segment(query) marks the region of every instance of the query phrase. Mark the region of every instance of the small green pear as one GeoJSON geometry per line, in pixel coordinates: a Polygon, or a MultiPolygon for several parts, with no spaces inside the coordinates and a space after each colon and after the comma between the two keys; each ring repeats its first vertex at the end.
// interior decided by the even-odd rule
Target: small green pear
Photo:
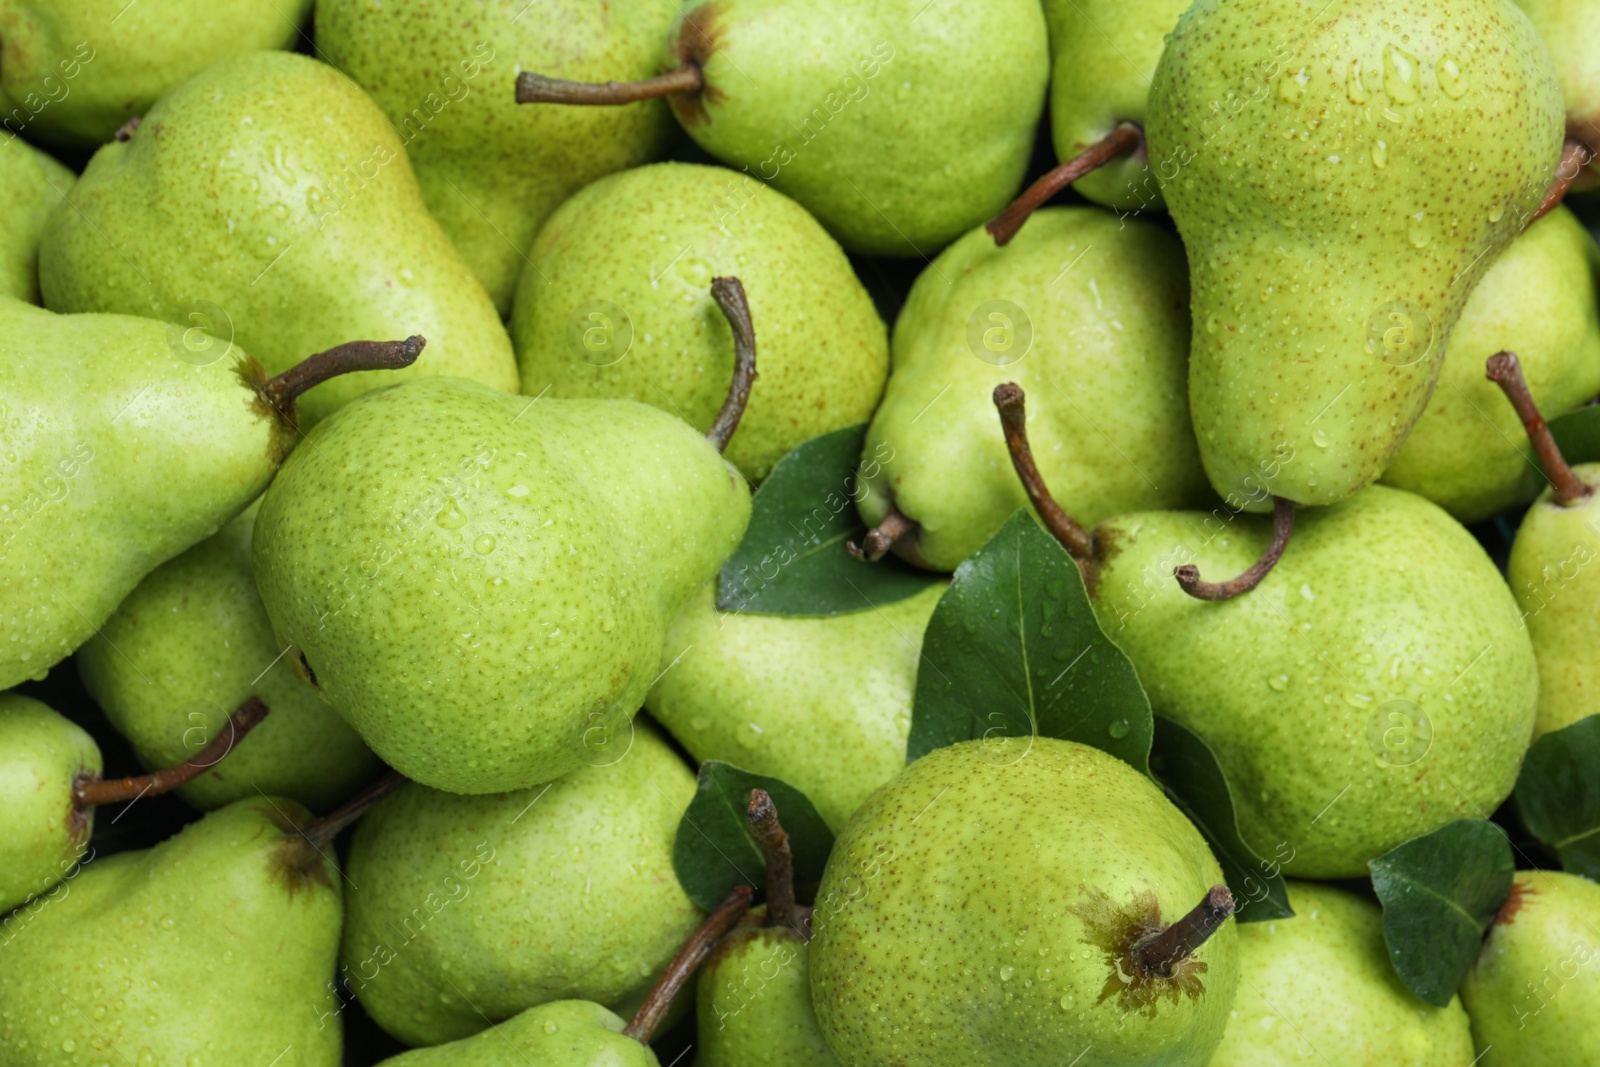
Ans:
{"type": "Polygon", "coordinates": [[[1469,299],[1453,337],[1432,399],[1381,481],[1426,496],[1466,523],[1478,522],[1532,500],[1543,481],[1532,462],[1517,416],[1483,372],[1487,357],[1510,348],[1520,356],[1534,398],[1550,418],[1580,407],[1600,392],[1600,300],[1600,248],[1571,211],[1562,206],[1534,223],[1492,266],[1469,299]]]}
{"type": "Polygon", "coordinates": [[[49,155],[29,145],[18,137],[0,133],[0,295],[39,304],[38,260],[41,237],[49,212],[70,190],[77,176],[49,155]]]}
{"type": "MultiPolygon", "coordinates": [[[[1467,1015],[1458,997],[1441,1009],[1418,1000],[1395,975],[1383,937],[1382,913],[1375,905],[1336,887],[1291,881],[1286,884],[1293,917],[1239,925],[1238,938],[1239,965],[1243,976],[1223,1040],[1208,1067],[1274,1067],[1293,1062],[1361,1065],[1365,1067],[1468,1067],[1476,1063],[1467,1015]]],[[[1516,1063],[1553,1062],[1529,1059],[1516,1063]]]]}
{"type": "Polygon", "coordinates": [[[6,813],[7,831],[0,843],[0,914],[56,884],[68,875],[83,856],[92,825],[93,809],[80,809],[74,802],[74,785],[83,777],[98,778],[103,768],[100,750],[86,731],[40,702],[17,694],[0,694],[0,806],[6,813]]]}
{"type": "Polygon", "coordinates": [[[717,611],[714,582],[694,596],[670,626],[663,649],[662,669],[645,706],[697,761],[722,760],[757,774],[779,778],[803,792],[836,833],[870,793],[903,769],[923,631],[945,587],[936,585],[910,598],[868,610],[823,618],[779,617],[717,611]]]}
{"type": "Polygon", "coordinates": [[[1150,221],[1120,220],[1108,212],[1082,207],[1043,210],[1003,249],[980,229],[967,234],[920,275],[894,328],[892,377],[864,444],[862,517],[885,537],[863,547],[873,556],[890,542],[898,554],[930,569],[951,571],[990,539],[1027,498],[1013,475],[991,401],[994,386],[1013,379],[1028,385],[1035,398],[1034,426],[1041,470],[1095,521],[1135,509],[1195,506],[1210,499],[1190,423],[1187,401],[1188,289],[1179,246],[1166,230],[1150,221]]]}
{"type": "Polygon", "coordinates": [[[252,695],[261,698],[273,714],[231,753],[226,763],[177,790],[178,797],[204,811],[259,794],[286,796],[315,811],[328,811],[378,775],[383,766],[354,732],[295,671],[292,651],[277,645],[250,570],[255,504],[212,537],[158,568],[143,580],[77,655],[77,664],[87,690],[147,767],[167,766],[191,756],[195,734],[211,736],[232,711],[252,695]]]}
{"type": "Polygon", "coordinates": [[[110,141],[123,124],[144,114],[158,97],[199,70],[225,57],[260,50],[293,48],[299,40],[313,0],[163,0],[159,5],[130,3],[126,0],[5,0],[0,7],[0,117],[13,132],[53,144],[88,149],[110,141]]]}
{"type": "Polygon", "coordinates": [[[623,1034],[626,1022],[608,1009],[588,1001],[561,1000],[528,1009],[507,1020],[466,1038],[433,1047],[416,1049],[381,1061],[379,1067],[588,1067],[659,1067],[659,1061],[649,1047],[623,1034]]]}
{"type": "MultiPolygon", "coordinates": [[[[1566,105],[1568,135],[1589,146],[1591,153],[1600,145],[1600,63],[1592,43],[1600,33],[1600,9],[1585,0],[1516,0],[1552,53],[1566,105]]],[[[1577,188],[1591,188],[1600,183],[1600,165],[1591,160],[1587,173],[1579,179],[1577,188]]]]}
{"type": "Polygon", "coordinates": [[[1461,1002],[1465,1005],[1480,1058],[1473,1062],[1481,1067],[1591,1067],[1600,1062],[1600,1038],[1592,1024],[1600,1004],[1600,983],[1595,966],[1600,937],[1595,931],[1595,916],[1600,913],[1600,885],[1564,871],[1518,871],[1511,893],[1490,928],[1476,962],[1461,987],[1461,1002]]]}
{"type": "Polygon", "coordinates": [[[1229,898],[1220,869],[1200,834],[1147,777],[1099,749],[1043,737],[960,743],[925,755],[882,788],[853,816],[830,856],[817,897],[809,962],[815,1013],[829,1045],[843,1064],[919,1063],[931,1067],[1058,1067],[1079,1056],[1080,1065],[1204,1065],[1220,1040],[1241,974],[1229,898]]]}
{"type": "Polygon", "coordinates": [[[655,74],[660,44],[678,7],[672,0],[559,0],[528,12],[525,1],[436,0],[425,4],[375,4],[367,0],[323,0],[315,9],[317,53],[367,91],[400,132],[427,205],[504,315],[510,314],[514,289],[541,224],[564,199],[598,177],[657,159],[676,130],[665,103],[651,100],[616,108],[519,108],[509,83],[517,70],[536,70],[574,79],[630,80],[655,74]]]}
{"type": "MultiPolygon", "coordinates": [[[[256,52],[219,61],[165,94],[130,137],[97,150],[73,191],[47,222],[39,269],[45,305],[59,311],[108,311],[150,317],[176,324],[196,363],[236,342],[276,374],[310,353],[356,338],[428,337],[428,356],[401,377],[453,375],[515,393],[518,382],[510,341],[487,294],[427,210],[398,133],[378,107],[342,73],[309,57],[283,52],[256,52]]],[[[308,426],[364,391],[386,384],[395,376],[357,374],[320,386],[307,396],[301,407],[308,426]]]]}

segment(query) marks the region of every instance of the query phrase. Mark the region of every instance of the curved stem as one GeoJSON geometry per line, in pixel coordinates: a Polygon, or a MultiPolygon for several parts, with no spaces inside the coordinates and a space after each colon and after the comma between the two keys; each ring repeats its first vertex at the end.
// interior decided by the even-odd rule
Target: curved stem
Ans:
{"type": "Polygon", "coordinates": [[[720,410],[706,436],[721,451],[725,451],[745,412],[753,385],[757,377],[755,337],[749,304],[742,282],[736,277],[716,277],[712,282],[711,295],[728,321],[733,333],[735,348],[735,366],[728,393],[720,410]]]}
{"type": "Polygon", "coordinates": [[[1517,356],[1510,351],[1502,351],[1489,358],[1486,365],[1486,378],[1498,384],[1516,411],[1553,487],[1556,502],[1563,507],[1571,507],[1592,495],[1593,490],[1581,480],[1567,463],[1528,389],[1517,356]]]}
{"type": "Polygon", "coordinates": [[[1005,246],[1015,237],[1032,213],[1061,191],[1118,156],[1133,151],[1143,142],[1143,132],[1136,124],[1122,122],[1108,135],[1072,159],[1062,163],[1038,179],[998,216],[987,224],[986,229],[998,246],[1005,246]]]}
{"type": "Polygon", "coordinates": [[[1081,564],[1091,563],[1093,556],[1092,536],[1055,501],[1036,466],[1026,432],[1025,391],[1015,383],[1003,383],[993,390],[993,401],[999,413],[1006,442],[1015,469],[1031,502],[1046,526],[1072,557],[1081,564]]]}
{"type": "Polygon", "coordinates": [[[671,95],[701,92],[705,86],[703,71],[697,63],[689,63],[672,71],[652,78],[629,82],[610,81],[602,83],[585,82],[547,77],[533,72],[518,73],[515,85],[516,103],[552,103],[576,105],[619,105],[671,95]]]}
{"type": "Polygon", "coordinates": [[[101,780],[91,775],[80,776],[73,786],[73,803],[78,810],[105,804],[131,800],[146,795],[161,795],[192,781],[226,756],[236,743],[268,716],[270,710],[259,698],[251,697],[232,713],[224,730],[214,737],[191,759],[174,767],[144,775],[111,780],[101,780]]]}
{"type": "Polygon", "coordinates": [[[303,829],[302,834],[319,851],[323,849],[345,828],[358,819],[378,802],[409,780],[399,772],[391,770],[336,810],[313,822],[303,829]]]}
{"type": "Polygon", "coordinates": [[[739,922],[750,908],[753,889],[746,884],[734,888],[702,924],[697,928],[670,962],[623,1032],[640,1043],[648,1045],[677,995],[723,936],[739,922]]]}
{"type": "Polygon", "coordinates": [[[1220,601],[1234,598],[1252,590],[1271,572],[1286,550],[1293,531],[1295,508],[1293,503],[1281,497],[1274,497],[1274,507],[1272,539],[1267,550],[1251,567],[1234,579],[1219,583],[1202,581],[1197,566],[1187,565],[1174,568],[1174,576],[1182,590],[1195,599],[1210,601],[1220,601]]]}
{"type": "Polygon", "coordinates": [[[1204,899],[1185,916],[1135,947],[1132,954],[1135,962],[1147,972],[1162,977],[1171,977],[1177,964],[1188,958],[1215,933],[1235,910],[1235,903],[1226,884],[1211,887],[1204,899]]]}
{"type": "Polygon", "coordinates": [[[1585,168],[1593,161],[1596,152],[1585,142],[1577,138],[1567,137],[1556,175],[1539,209],[1529,220],[1530,225],[1559,206],[1585,168]]]}
{"type": "Polygon", "coordinates": [[[760,789],[752,789],[747,808],[747,826],[763,850],[766,866],[766,884],[767,926],[789,926],[803,937],[809,936],[797,917],[794,887],[793,857],[788,834],[783,830],[770,794],[760,789]]]}
{"type": "Polygon", "coordinates": [[[910,533],[917,527],[915,522],[892,505],[883,520],[875,527],[870,529],[859,544],[854,541],[847,542],[846,547],[851,556],[860,561],[869,563],[881,560],[898,540],[910,533]]]}
{"type": "Polygon", "coordinates": [[[130,118],[115,131],[113,139],[117,142],[125,142],[129,141],[142,122],[142,116],[136,115],[130,118]]]}
{"type": "Polygon", "coordinates": [[[425,337],[414,335],[402,341],[352,341],[311,356],[259,386],[260,396],[275,410],[288,419],[295,419],[295,403],[301,395],[315,386],[343,374],[360,371],[404,368],[415,362],[427,343],[425,337]]]}

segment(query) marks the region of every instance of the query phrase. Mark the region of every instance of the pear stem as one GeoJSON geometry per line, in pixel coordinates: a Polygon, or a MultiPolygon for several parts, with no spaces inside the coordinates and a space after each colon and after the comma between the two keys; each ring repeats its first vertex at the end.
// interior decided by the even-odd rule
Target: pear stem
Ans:
{"type": "Polygon", "coordinates": [[[693,933],[670,962],[623,1032],[627,1036],[645,1045],[651,1041],[677,995],[711,952],[719,940],[741,920],[750,908],[753,891],[749,885],[741,885],[734,888],[729,894],[693,933]]]}
{"type": "Polygon", "coordinates": [[[788,835],[783,829],[770,794],[760,788],[751,790],[747,810],[747,826],[762,848],[766,865],[766,888],[767,925],[790,927],[804,938],[809,936],[797,917],[794,884],[793,854],[788,835]]]}
{"type": "Polygon", "coordinates": [[[80,810],[106,804],[132,800],[145,795],[160,795],[186,784],[204,773],[228,754],[236,743],[268,716],[270,710],[259,698],[251,697],[232,713],[224,730],[214,737],[191,759],[179,765],[145,775],[111,780],[101,780],[92,775],[80,775],[73,785],[73,802],[76,809],[80,810]]]}
{"type": "Polygon", "coordinates": [[[1500,387],[1516,411],[1553,487],[1556,502],[1563,507],[1570,507],[1592,496],[1593,490],[1581,480],[1567,463],[1528,388],[1517,356],[1511,351],[1502,351],[1490,357],[1486,365],[1486,377],[1500,387]]]}
{"type": "Polygon", "coordinates": [[[392,769],[336,810],[310,824],[302,830],[302,836],[321,852],[344,829],[357,820],[381,800],[410,780],[399,772],[392,769]]]}
{"type": "Polygon", "coordinates": [[[882,559],[890,550],[894,544],[916,528],[915,522],[891,505],[883,520],[875,527],[870,529],[859,544],[854,541],[847,542],[846,547],[851,556],[862,562],[874,563],[882,559]]]}
{"type": "Polygon", "coordinates": [[[732,328],[735,346],[735,366],[728,393],[720,410],[706,436],[721,453],[725,451],[744,414],[757,376],[756,363],[756,344],[750,308],[742,282],[736,277],[725,276],[713,279],[710,293],[732,328]]]}
{"type": "Polygon", "coordinates": [[[986,226],[986,230],[994,239],[997,246],[1005,246],[1015,237],[1032,213],[1061,191],[1118,156],[1132,151],[1143,143],[1143,131],[1135,124],[1123,122],[1108,135],[1072,159],[1062,163],[1041,177],[986,226]]]}
{"type": "Polygon", "coordinates": [[[1232,599],[1256,588],[1273,569],[1281,558],[1289,543],[1293,531],[1295,512],[1294,503],[1275,495],[1272,537],[1268,549],[1251,567],[1234,579],[1219,583],[1203,581],[1195,564],[1183,565],[1174,569],[1174,576],[1182,590],[1193,598],[1208,601],[1220,601],[1232,599]]]}
{"type": "Polygon", "coordinates": [[[652,78],[627,82],[610,81],[601,83],[577,81],[549,77],[532,72],[518,73],[515,86],[517,104],[550,103],[576,105],[619,105],[671,95],[697,93],[705,88],[704,73],[697,63],[689,63],[674,70],[652,78]]]}
{"type": "Polygon", "coordinates": [[[114,140],[120,143],[129,141],[142,122],[142,116],[135,115],[131,117],[114,132],[114,140]]]}
{"type": "Polygon", "coordinates": [[[1569,136],[1565,142],[1561,159],[1556,175],[1539,210],[1529,219],[1529,225],[1551,212],[1562,203],[1565,197],[1583,171],[1595,159],[1595,151],[1586,142],[1569,136]]]}
{"type": "Polygon", "coordinates": [[[1177,965],[1192,955],[1216,932],[1237,908],[1227,885],[1216,885],[1211,888],[1204,899],[1186,915],[1160,932],[1146,939],[1134,948],[1132,954],[1134,961],[1148,973],[1161,977],[1171,977],[1177,965]]]}
{"type": "Polygon", "coordinates": [[[260,395],[272,408],[291,421],[295,419],[295,405],[299,397],[312,388],[340,375],[360,371],[404,368],[415,362],[427,343],[425,337],[414,335],[402,341],[352,341],[311,356],[259,386],[260,395]]]}
{"type": "Polygon", "coordinates": [[[1080,565],[1087,565],[1092,561],[1094,552],[1092,536],[1055,501],[1035,463],[1026,431],[1025,392],[1017,383],[1003,383],[993,390],[993,401],[999,413],[1006,442],[1014,468],[1030,500],[1047,528],[1080,565]]]}

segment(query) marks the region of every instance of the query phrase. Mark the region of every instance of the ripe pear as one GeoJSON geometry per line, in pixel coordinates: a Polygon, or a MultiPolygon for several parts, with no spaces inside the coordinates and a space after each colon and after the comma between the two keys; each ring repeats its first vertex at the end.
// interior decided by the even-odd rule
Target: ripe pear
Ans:
{"type": "Polygon", "coordinates": [[[295,826],[308,814],[291,801],[257,796],[214,811],[155,848],[98,859],[80,872],[61,895],[41,908],[14,911],[0,930],[0,1060],[15,1067],[97,1067],[108,1062],[269,1064],[338,1065],[343,1043],[329,978],[335,963],[341,916],[340,876],[324,852],[295,826]]]}
{"type": "Polygon", "coordinates": [[[717,611],[715,586],[711,583],[693,597],[667,630],[661,671],[645,706],[697,761],[722,760],[757,774],[779,778],[805,794],[836,833],[870,793],[903,769],[923,632],[945,587],[936,585],[904,600],[863,611],[822,618],[779,617],[717,611]]]}
{"type": "Polygon", "coordinates": [[[1512,892],[1491,926],[1477,961],[1461,986],[1461,1000],[1471,1018],[1471,1028],[1481,1059],[1474,1062],[1483,1067],[1519,1067],[1528,1063],[1554,1067],[1587,1067],[1600,1061],[1600,1039],[1592,1023],[1600,1003],[1600,980],[1596,976],[1596,945],[1595,916],[1600,913],[1600,888],[1585,878],[1557,871],[1521,871],[1515,875],[1512,892]]]}
{"type": "Polygon", "coordinates": [[[1089,208],[1057,208],[1038,211],[1013,242],[1000,249],[982,229],[971,232],[942,254],[918,279],[894,328],[893,372],[864,444],[864,494],[858,506],[866,522],[886,528],[890,516],[904,516],[913,526],[893,544],[898,554],[930,569],[950,571],[988,541],[1027,499],[1012,471],[990,397],[997,383],[1020,380],[1033,392],[1038,460],[1049,481],[1092,522],[1131,510],[1198,505],[1209,498],[1194,439],[1187,406],[1188,290],[1178,243],[1161,226],[1089,208]]]}
{"type": "Polygon", "coordinates": [[[773,1067],[839,1067],[839,1062],[827,1045],[814,1013],[810,983],[809,947],[805,938],[789,926],[765,924],[763,908],[751,912],[754,922],[735,929],[718,946],[700,972],[697,997],[699,1048],[696,1067],[740,1067],[757,1062],[773,1067]]]}
{"type": "MultiPolygon", "coordinates": [[[[454,375],[514,393],[518,383],[510,343],[492,303],[425,207],[399,137],[384,114],[342,74],[308,56],[262,51],[219,61],[162,96],[127,142],[108,143],[96,153],[67,201],[57,206],[46,228],[40,268],[45,305],[57,311],[118,311],[155,318],[242,345],[274,374],[311,352],[355,338],[428,337],[428,356],[403,376],[454,375]]],[[[394,376],[351,375],[311,391],[301,407],[308,425],[394,376]]]]}
{"type": "Polygon", "coordinates": [[[1181,19],[1163,54],[1151,92],[1147,135],[1167,203],[1188,251],[1193,288],[1190,399],[1199,447],[1213,487],[1224,497],[1244,491],[1287,448],[1297,456],[1275,478],[1271,493],[1298,504],[1328,505],[1344,499],[1382,475],[1426,405],[1466,298],[1540,201],[1563,148],[1560,87],[1549,54],[1512,0],[1445,0],[1400,11],[1385,0],[1348,0],[1328,19],[1291,0],[1198,0],[1181,19]],[[1461,180],[1439,181],[1443,158],[1461,180]]]}
{"type": "Polygon", "coordinates": [[[328,811],[378,775],[383,766],[354,732],[293,669],[293,653],[276,643],[251,573],[251,536],[257,510],[254,504],[215,535],[155,570],[130,594],[75,658],[86,688],[147,767],[169,766],[192,755],[195,733],[211,736],[234,708],[255,695],[272,709],[272,716],[232,751],[226,763],[177,790],[177,795],[200,810],[210,810],[242,798],[261,795],[286,796],[315,811],[328,811]]]}
{"type": "MultiPolygon", "coordinates": [[[[1566,105],[1568,135],[1583,142],[1592,149],[1600,146],[1600,63],[1591,44],[1600,32],[1600,9],[1585,0],[1516,0],[1552,53],[1566,105]]],[[[1587,173],[1578,180],[1578,188],[1591,188],[1600,183],[1600,166],[1591,160],[1587,173]]]]}
{"type": "Polygon", "coordinates": [[[29,145],[17,137],[0,135],[0,295],[39,304],[38,262],[40,240],[50,209],[69,192],[77,176],[49,155],[29,145]]]}
{"type": "Polygon", "coordinates": [[[630,1011],[702,916],[675,877],[671,854],[679,819],[695,793],[694,775],[643,718],[607,766],[588,766],[538,788],[467,797],[408,784],[377,806],[356,832],[346,865],[351,881],[364,888],[350,897],[341,956],[345,979],[374,1020],[410,1045],[457,1040],[533,1006],[576,997],[630,1011]]]}
{"type": "Polygon", "coordinates": [[[917,1063],[937,1067],[1028,1067],[1146,1063],[1204,1065],[1221,1037],[1240,974],[1234,929],[1224,921],[1233,908],[1219,868],[1201,836],[1148,778],[1099,749],[1035,736],[998,743],[964,742],[925,755],[871,797],[837,839],[818,892],[810,954],[812,992],[818,1022],[840,1063],[917,1063]]]}
{"type": "Polygon", "coordinates": [[[1209,1067],[1272,1067],[1293,1062],[1362,1065],[1366,1067],[1468,1067],[1475,1062],[1468,1017],[1458,997],[1443,1009],[1421,1002],[1400,982],[1390,962],[1383,936],[1382,913],[1375,905],[1336,887],[1291,881],[1286,884],[1293,917],[1241,925],[1237,937],[1242,978],[1223,1040],[1209,1067]]]}
{"type": "Polygon", "coordinates": [[[622,1034],[625,1021],[609,1010],[592,1002],[563,999],[528,1009],[507,1020],[467,1038],[434,1047],[415,1049],[381,1061],[379,1067],[594,1067],[659,1067],[659,1061],[650,1047],[622,1034]]]}
{"type": "Polygon", "coordinates": [[[1385,483],[1429,497],[1465,523],[1478,522],[1532,500],[1542,483],[1515,412],[1483,374],[1486,359],[1498,351],[1513,348],[1521,359],[1535,400],[1550,417],[1577,409],[1600,392],[1600,296],[1600,248],[1570,210],[1561,207],[1537,221],[1492,266],[1469,299],[1451,341],[1435,394],[1383,478],[1385,483]]]}
{"type": "Polygon", "coordinates": [[[759,482],[784,454],[814,436],[870,419],[890,369],[886,328],[839,246],[800,205],[749,177],[720,167],[665,163],[600,179],[566,202],[539,233],[518,286],[510,330],[521,367],[524,395],[631,399],[672,411],[702,430],[710,426],[723,400],[735,355],[730,327],[706,292],[713,276],[738,275],[748,292],[761,369],[745,415],[726,455],[751,480],[759,482]]]}
{"type": "Polygon", "coordinates": [[[510,312],[513,292],[539,229],[557,205],[592,180],[658,158],[676,129],[665,103],[649,100],[617,108],[520,108],[509,85],[517,70],[539,70],[562,77],[602,81],[639,79],[655,73],[661,42],[678,7],[670,0],[624,0],[607,4],[578,0],[545,3],[524,17],[526,1],[437,0],[426,4],[374,4],[367,0],[324,0],[315,9],[317,53],[367,91],[400,132],[427,205],[504,315],[510,312]]]}
{"type": "Polygon", "coordinates": [[[170,88],[217,60],[247,52],[295,47],[313,0],[163,0],[159,5],[135,4],[120,0],[9,0],[0,4],[0,115],[12,131],[52,144],[88,149],[109,141],[124,123],[141,115],[170,88]]]}
{"type": "Polygon", "coordinates": [[[73,787],[82,775],[98,777],[103,768],[100,750],[88,733],[41,702],[16,694],[0,694],[0,804],[6,812],[7,831],[0,843],[0,914],[50,887],[69,874],[86,851],[94,809],[81,810],[73,803],[73,787]]]}

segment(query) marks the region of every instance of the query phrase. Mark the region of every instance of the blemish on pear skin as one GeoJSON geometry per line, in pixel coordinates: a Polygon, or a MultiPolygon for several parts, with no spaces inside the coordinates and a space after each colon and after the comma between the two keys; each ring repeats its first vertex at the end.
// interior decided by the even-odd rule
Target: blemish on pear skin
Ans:
{"type": "Polygon", "coordinates": [[[1162,1000],[1199,999],[1206,990],[1199,976],[1208,970],[1208,963],[1190,956],[1176,964],[1170,977],[1164,977],[1147,970],[1136,961],[1134,950],[1139,944],[1165,929],[1159,904],[1153,892],[1147,890],[1137,893],[1128,904],[1118,905],[1102,890],[1079,885],[1084,893],[1083,902],[1070,908],[1088,927],[1087,941],[1101,952],[1109,973],[1097,1003],[1116,997],[1120,1009],[1126,1014],[1140,1013],[1154,1017],[1162,1000]]]}
{"type": "Polygon", "coordinates": [[[1495,926],[1513,924],[1516,916],[1528,903],[1527,897],[1537,895],[1538,891],[1528,882],[1515,882],[1508,896],[1500,908],[1491,924],[1491,928],[1495,926]]]}

